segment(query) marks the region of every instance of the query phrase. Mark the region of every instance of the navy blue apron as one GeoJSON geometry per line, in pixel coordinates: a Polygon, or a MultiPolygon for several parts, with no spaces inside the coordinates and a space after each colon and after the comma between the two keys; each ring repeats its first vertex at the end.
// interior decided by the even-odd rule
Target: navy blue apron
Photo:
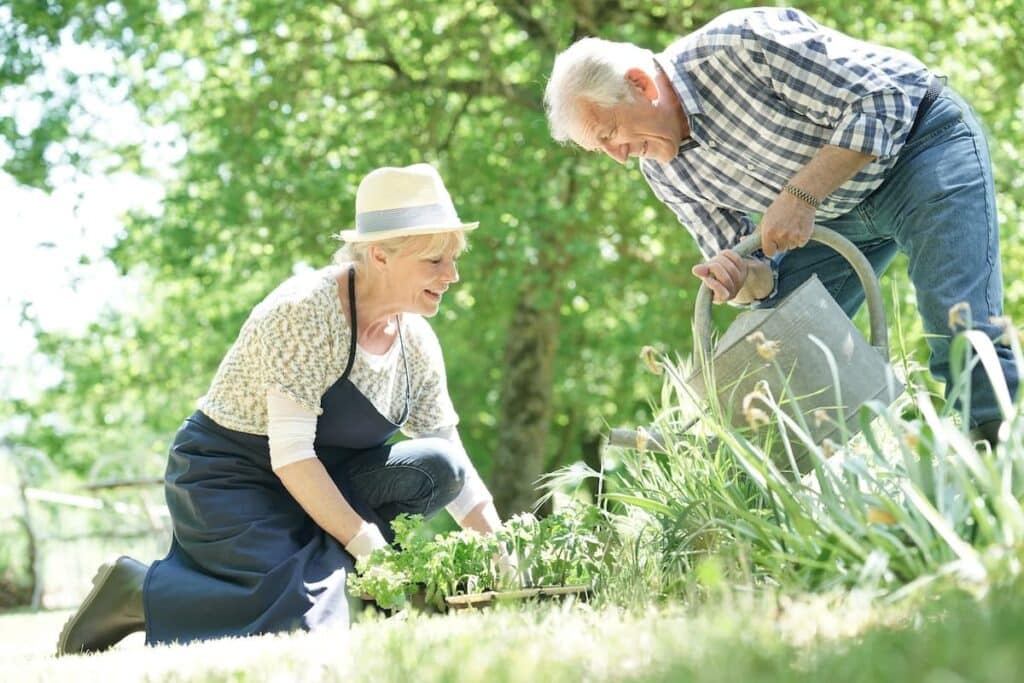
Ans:
{"type": "MultiPolygon", "coordinates": [[[[173,521],[174,534],[167,558],[153,563],[146,577],[144,596],[147,645],[345,625],[350,622],[349,599],[344,584],[355,563],[340,543],[319,527],[294,500],[271,469],[267,437],[224,428],[198,410],[180,427],[170,451],[165,480],[166,501],[173,521]]],[[[323,413],[318,419],[314,449],[346,499],[365,520],[376,523],[389,541],[392,531],[365,502],[348,477],[346,463],[355,452],[383,446],[409,415],[409,374],[399,325],[399,340],[406,378],[406,405],[398,425],[381,415],[348,378],[356,353],[357,327],[353,268],[348,277],[352,342],[345,371],[321,398],[323,413]]]]}

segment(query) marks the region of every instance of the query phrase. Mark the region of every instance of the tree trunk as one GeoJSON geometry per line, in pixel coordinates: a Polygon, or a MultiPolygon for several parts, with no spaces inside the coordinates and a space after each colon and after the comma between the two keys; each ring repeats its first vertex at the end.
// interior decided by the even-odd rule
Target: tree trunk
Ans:
{"type": "Polygon", "coordinates": [[[489,479],[497,508],[502,517],[531,509],[538,496],[533,483],[543,472],[550,421],[553,383],[553,363],[556,349],[559,321],[557,310],[545,310],[524,298],[517,305],[506,345],[498,428],[498,442],[489,479]]]}
{"type": "Polygon", "coordinates": [[[43,581],[42,565],[40,559],[39,537],[34,524],[27,495],[28,479],[21,463],[16,458],[13,452],[5,448],[4,451],[11,461],[17,478],[17,484],[21,506],[21,515],[18,521],[25,534],[27,543],[26,553],[27,571],[31,581],[31,594],[30,605],[32,609],[39,609],[42,603],[43,581]]]}
{"type": "Polygon", "coordinates": [[[41,607],[43,595],[43,583],[42,568],[39,555],[39,545],[37,540],[38,536],[31,515],[30,508],[26,492],[27,487],[23,478],[19,477],[19,494],[22,507],[22,517],[20,521],[27,539],[27,552],[28,572],[31,577],[31,592],[30,607],[35,610],[41,607]]]}
{"type": "MultiPolygon", "coordinates": [[[[602,472],[602,450],[604,441],[604,437],[600,434],[594,433],[588,433],[583,436],[581,445],[581,449],[583,457],[583,462],[592,469],[599,472],[602,472]]],[[[595,478],[587,478],[586,485],[591,494],[593,501],[597,503],[600,484],[599,480],[595,478]]]]}

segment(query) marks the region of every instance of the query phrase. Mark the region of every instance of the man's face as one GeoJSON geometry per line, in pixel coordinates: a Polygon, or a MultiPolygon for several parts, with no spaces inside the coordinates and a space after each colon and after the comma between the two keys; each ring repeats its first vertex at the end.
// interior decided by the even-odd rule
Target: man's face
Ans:
{"type": "Polygon", "coordinates": [[[666,164],[675,157],[682,142],[666,108],[640,94],[635,94],[629,101],[606,108],[591,105],[584,107],[580,129],[574,139],[579,146],[589,151],[602,151],[623,165],[631,157],[650,158],[666,164]]]}

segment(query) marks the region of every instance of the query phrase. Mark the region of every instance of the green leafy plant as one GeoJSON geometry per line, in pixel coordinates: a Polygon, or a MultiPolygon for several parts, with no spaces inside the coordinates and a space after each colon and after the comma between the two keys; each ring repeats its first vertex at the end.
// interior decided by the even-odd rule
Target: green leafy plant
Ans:
{"type": "Polygon", "coordinates": [[[423,516],[401,514],[392,522],[396,546],[377,550],[357,564],[358,574],[349,578],[349,591],[371,597],[382,608],[392,609],[404,606],[416,592],[422,590],[427,604],[443,609],[445,596],[474,590],[479,586],[494,586],[497,573],[495,559],[501,551],[497,539],[468,530],[439,534],[432,539],[425,538],[421,532],[423,516]]]}
{"type": "Polygon", "coordinates": [[[602,538],[600,510],[581,503],[568,506],[564,511],[542,518],[526,513],[511,517],[496,535],[483,535],[472,530],[456,531],[425,538],[422,532],[422,516],[399,515],[392,523],[397,547],[377,550],[358,564],[358,574],[349,578],[349,591],[371,598],[385,609],[401,608],[421,591],[426,605],[444,610],[446,597],[498,589],[575,584],[591,585],[598,579],[608,543],[602,538]],[[504,574],[499,569],[499,558],[505,552],[518,560],[517,566],[504,574]]]}
{"type": "Polygon", "coordinates": [[[509,519],[498,536],[518,559],[519,580],[526,585],[537,586],[591,584],[599,577],[611,539],[599,508],[579,501],[573,501],[557,513],[541,518],[528,513],[522,513],[509,519]]]}
{"type": "MultiPolygon", "coordinates": [[[[750,429],[738,429],[711,410],[700,420],[706,434],[679,434],[669,445],[669,454],[625,453],[606,496],[620,516],[644,517],[655,536],[647,551],[660,554],[669,593],[680,572],[697,568],[706,557],[725,556],[740,560],[734,567],[750,581],[810,590],[857,587],[896,598],[941,579],[981,591],[1019,573],[1020,549],[1024,543],[1024,424],[1003,383],[990,339],[976,332],[955,337],[952,350],[955,396],[977,364],[986,369],[997,391],[1005,419],[1002,443],[995,451],[973,441],[966,432],[967,415],[937,412],[926,392],[910,386],[916,417],[902,420],[898,408],[869,403],[861,410],[862,435],[843,448],[828,442],[814,443],[805,426],[779,408],[784,399],[763,392],[748,402],[764,416],[750,429]],[[780,441],[792,460],[791,446],[799,445],[809,453],[812,472],[799,480],[782,471],[770,455],[766,440],[780,441]]],[[[1017,364],[1023,362],[1016,333],[1007,327],[1017,364]]],[[[685,374],[669,372],[669,382],[685,374]]]]}

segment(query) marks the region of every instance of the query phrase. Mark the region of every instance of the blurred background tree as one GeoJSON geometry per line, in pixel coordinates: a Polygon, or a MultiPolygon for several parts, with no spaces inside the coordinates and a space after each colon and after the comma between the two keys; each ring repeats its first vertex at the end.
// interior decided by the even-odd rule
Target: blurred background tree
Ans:
{"type": "MultiPolygon", "coordinates": [[[[40,349],[62,370],[64,379],[37,400],[15,404],[13,412],[29,418],[14,441],[46,452],[61,469],[95,477],[100,469],[135,475],[160,474],[170,436],[201,394],[252,306],[296,268],[324,265],[338,245],[331,236],[351,224],[356,183],[373,167],[428,161],[439,166],[462,216],[483,223],[460,265],[462,279],[433,322],[443,345],[464,442],[494,491],[503,515],[531,507],[535,479],[547,470],[582,459],[594,465],[605,426],[644,423],[660,382],[643,372],[637,353],[644,344],[688,355],[695,282],[688,272],[699,252],[668,210],[656,201],[634,165],[626,172],[609,159],[557,146],[549,137],[540,99],[555,53],[585,34],[660,48],[725,11],[748,3],[632,0],[479,0],[287,2],[280,0],[124,0],[120,2],[16,0],[0,8],[0,92],[23,85],[62,40],[105,46],[117,59],[116,75],[68,76],[66,89],[33,93],[45,113],[30,134],[18,130],[13,118],[0,118],[0,134],[13,151],[3,168],[22,184],[51,189],[56,164],[159,176],[166,193],[158,213],[126,215],[124,231],[107,257],[141,283],[143,304],[129,311],[111,310],[79,336],[37,330],[40,349]],[[171,169],[156,168],[144,151],[153,139],[114,146],[95,136],[79,99],[89,79],[90,87],[131,102],[174,160],[171,169]]],[[[990,129],[1002,220],[1008,312],[1019,319],[1024,290],[1019,230],[1024,188],[1020,151],[1024,137],[1024,2],[952,0],[849,2],[793,2],[823,23],[858,37],[909,50],[942,74],[974,104],[990,129]]],[[[909,285],[898,264],[890,277],[912,350],[926,357],[909,285]]],[[[715,314],[724,325],[735,312],[724,307],[715,314]]]]}

